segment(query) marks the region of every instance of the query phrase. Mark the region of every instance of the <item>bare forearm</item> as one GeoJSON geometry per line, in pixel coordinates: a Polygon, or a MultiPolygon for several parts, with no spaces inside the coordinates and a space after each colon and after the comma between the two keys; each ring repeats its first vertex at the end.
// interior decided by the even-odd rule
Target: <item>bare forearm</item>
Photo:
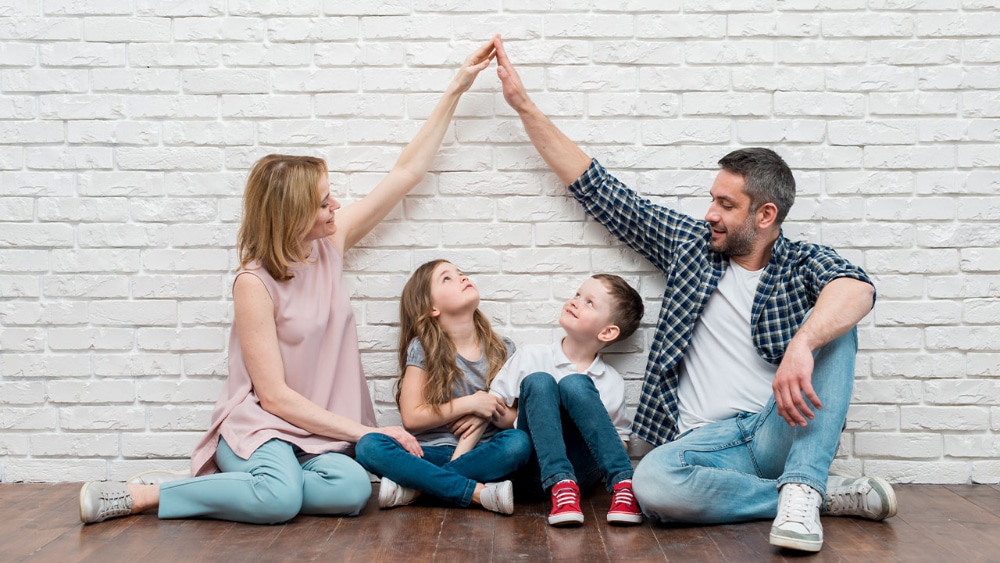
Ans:
{"type": "Polygon", "coordinates": [[[485,424],[480,426],[470,434],[460,438],[451,458],[451,460],[454,460],[469,452],[477,445],[485,431],[486,426],[485,424]]]}
{"type": "Polygon", "coordinates": [[[811,351],[817,350],[850,330],[870,311],[873,304],[874,288],[868,283],[851,278],[838,278],[827,284],[820,294],[811,314],[793,338],[788,346],[805,346],[811,351]]]}
{"type": "Polygon", "coordinates": [[[519,112],[522,123],[533,145],[548,165],[562,182],[567,185],[571,184],[583,174],[591,164],[591,158],[578,145],[571,140],[546,116],[534,104],[529,102],[519,112]]]}
{"type": "Polygon", "coordinates": [[[316,435],[328,437],[334,439],[355,443],[364,435],[372,431],[373,429],[347,418],[324,409],[293,390],[289,389],[272,398],[260,397],[261,407],[267,412],[276,416],[301,429],[316,435]]]}

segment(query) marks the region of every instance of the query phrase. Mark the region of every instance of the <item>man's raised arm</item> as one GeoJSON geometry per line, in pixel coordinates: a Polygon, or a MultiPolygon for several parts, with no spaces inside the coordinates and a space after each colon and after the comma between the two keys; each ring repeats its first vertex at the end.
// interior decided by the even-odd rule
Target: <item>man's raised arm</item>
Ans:
{"type": "Polygon", "coordinates": [[[518,114],[533,145],[548,165],[565,185],[569,185],[581,176],[590,166],[591,158],[553,124],[534,104],[528,96],[518,74],[511,64],[504,49],[502,41],[498,35],[495,40],[497,64],[497,72],[502,84],[504,97],[507,102],[518,114]]]}

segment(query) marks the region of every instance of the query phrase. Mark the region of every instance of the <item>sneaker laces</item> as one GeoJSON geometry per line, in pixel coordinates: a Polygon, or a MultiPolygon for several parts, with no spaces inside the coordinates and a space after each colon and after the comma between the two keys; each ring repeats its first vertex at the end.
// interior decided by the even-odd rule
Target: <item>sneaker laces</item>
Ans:
{"type": "Polygon", "coordinates": [[[576,502],[577,495],[571,486],[565,486],[554,492],[554,501],[556,509],[560,509],[567,505],[574,505],[576,502]]]}
{"type": "Polygon", "coordinates": [[[804,484],[796,483],[790,483],[782,487],[783,494],[779,506],[779,510],[776,520],[776,524],[792,522],[805,524],[810,521],[818,506],[818,492],[804,484]]]}
{"type": "Polygon", "coordinates": [[[130,514],[133,505],[132,498],[127,489],[123,489],[119,490],[110,490],[102,492],[100,496],[100,501],[99,514],[109,518],[130,514]]]}
{"type": "Polygon", "coordinates": [[[871,489],[870,485],[863,480],[859,480],[845,487],[838,487],[836,493],[827,495],[825,511],[829,512],[845,514],[854,514],[864,512],[869,510],[867,503],[869,493],[871,489]]]}
{"type": "Polygon", "coordinates": [[[612,508],[619,505],[625,505],[630,509],[634,507],[636,503],[633,492],[630,486],[615,486],[614,493],[612,499],[612,508]]]}

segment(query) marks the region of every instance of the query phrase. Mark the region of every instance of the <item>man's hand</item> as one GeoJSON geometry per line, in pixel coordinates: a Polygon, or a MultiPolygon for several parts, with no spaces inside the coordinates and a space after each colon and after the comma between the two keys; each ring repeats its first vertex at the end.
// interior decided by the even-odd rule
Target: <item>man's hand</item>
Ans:
{"type": "Polygon", "coordinates": [[[782,361],[777,371],[772,384],[775,400],[779,415],[791,426],[807,426],[807,419],[813,419],[814,415],[809,404],[818,409],[822,408],[821,401],[812,386],[811,381],[814,365],[814,359],[811,351],[807,346],[799,344],[793,339],[787,347],[782,361]]]}
{"type": "Polygon", "coordinates": [[[505,99],[512,109],[520,113],[529,107],[532,103],[525,90],[522,82],[518,74],[512,65],[505,51],[501,38],[498,34],[494,39],[494,47],[496,52],[498,76],[502,84],[503,94],[505,99]]]}

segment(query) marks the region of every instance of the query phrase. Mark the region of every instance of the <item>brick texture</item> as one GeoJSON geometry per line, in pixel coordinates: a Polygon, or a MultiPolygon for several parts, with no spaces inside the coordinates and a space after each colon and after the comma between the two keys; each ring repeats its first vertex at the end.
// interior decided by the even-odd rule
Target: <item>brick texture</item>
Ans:
{"type": "MultiPolygon", "coordinates": [[[[739,146],[764,145],[779,151],[796,172],[800,196],[784,228],[787,236],[834,246],[874,275],[881,300],[862,324],[853,404],[835,466],[910,483],[1000,483],[1000,356],[1000,147],[1000,3],[982,0],[525,1],[317,0],[120,2],[15,0],[0,3],[0,435],[0,482],[120,478],[149,466],[180,468],[207,422],[225,376],[233,267],[243,181],[249,164],[268,152],[311,154],[328,159],[334,194],[347,204],[370,191],[429,112],[460,60],[493,33],[502,33],[534,99],[564,131],[641,193],[700,217],[719,157],[739,146]]],[[[663,279],[584,216],[534,152],[490,68],[463,99],[430,174],[346,260],[367,375],[381,421],[399,421],[392,399],[398,294],[409,273],[425,259],[447,257],[475,276],[494,326],[520,343],[550,340],[559,304],[589,272],[617,271],[638,287],[650,311],[639,334],[611,349],[610,360],[623,371],[634,410],[663,279]]]]}

